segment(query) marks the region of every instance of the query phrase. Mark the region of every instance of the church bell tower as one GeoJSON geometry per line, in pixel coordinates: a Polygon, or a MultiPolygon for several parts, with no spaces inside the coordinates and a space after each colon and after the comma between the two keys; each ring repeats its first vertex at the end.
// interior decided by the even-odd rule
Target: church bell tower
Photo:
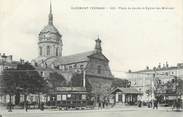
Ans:
{"type": "Polygon", "coordinates": [[[48,17],[48,24],[43,28],[39,34],[39,39],[38,43],[39,51],[38,56],[41,57],[46,57],[46,58],[54,56],[62,56],[62,47],[63,45],[62,40],[62,36],[54,25],[53,21],[52,6],[51,1],[50,4],[50,9],[48,17]]]}

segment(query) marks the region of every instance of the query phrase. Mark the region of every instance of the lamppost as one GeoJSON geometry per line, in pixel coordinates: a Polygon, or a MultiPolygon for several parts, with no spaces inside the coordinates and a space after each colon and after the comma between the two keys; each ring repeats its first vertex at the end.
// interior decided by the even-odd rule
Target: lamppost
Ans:
{"type": "Polygon", "coordinates": [[[156,68],[153,68],[154,71],[152,79],[152,96],[151,94],[152,100],[151,99],[152,103],[152,107],[154,107],[154,101],[155,97],[154,90],[154,81],[156,77],[156,68]]]}

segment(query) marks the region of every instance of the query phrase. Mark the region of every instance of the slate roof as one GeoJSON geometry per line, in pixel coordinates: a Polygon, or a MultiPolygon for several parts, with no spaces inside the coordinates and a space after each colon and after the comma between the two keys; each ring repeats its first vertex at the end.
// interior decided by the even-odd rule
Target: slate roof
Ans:
{"type": "Polygon", "coordinates": [[[114,91],[113,89],[111,93],[115,92],[116,90],[120,90],[122,93],[127,94],[141,94],[137,89],[133,88],[128,88],[118,87],[114,89],[114,91]]]}
{"type": "Polygon", "coordinates": [[[57,60],[54,61],[54,63],[58,65],[59,63],[59,65],[62,64],[68,64],[82,62],[87,61],[90,59],[87,57],[95,53],[95,51],[89,51],[87,52],[82,53],[66,56],[58,57],[57,60]]]}
{"type": "Polygon", "coordinates": [[[40,34],[43,33],[49,33],[47,32],[55,33],[60,35],[59,31],[57,29],[54,25],[50,24],[49,24],[43,28],[40,33],[40,34]]]}

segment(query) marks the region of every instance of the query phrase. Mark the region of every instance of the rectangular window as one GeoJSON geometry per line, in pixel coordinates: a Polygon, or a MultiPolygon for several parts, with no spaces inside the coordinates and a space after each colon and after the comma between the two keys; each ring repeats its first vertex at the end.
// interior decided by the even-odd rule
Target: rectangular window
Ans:
{"type": "Polygon", "coordinates": [[[57,101],[61,101],[61,95],[57,95],[57,101]]]}
{"type": "Polygon", "coordinates": [[[50,55],[50,46],[47,46],[47,55],[50,55]]]}
{"type": "Polygon", "coordinates": [[[101,74],[101,68],[100,64],[97,68],[97,73],[100,74],[101,74]]]}
{"type": "Polygon", "coordinates": [[[56,56],[58,56],[58,46],[56,49],[56,56]]]}
{"type": "Polygon", "coordinates": [[[42,56],[42,47],[40,47],[40,56],[42,56]]]}
{"type": "Polygon", "coordinates": [[[62,100],[67,100],[67,99],[66,95],[62,95],[62,100]]]}
{"type": "Polygon", "coordinates": [[[82,100],[86,100],[86,95],[83,94],[82,96],[82,100]]]}

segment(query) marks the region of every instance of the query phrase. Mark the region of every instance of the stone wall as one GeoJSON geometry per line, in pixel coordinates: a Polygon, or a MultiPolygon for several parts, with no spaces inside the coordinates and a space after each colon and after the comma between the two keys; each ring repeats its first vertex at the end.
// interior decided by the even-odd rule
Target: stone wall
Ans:
{"type": "Polygon", "coordinates": [[[90,58],[89,64],[88,62],[86,74],[97,76],[108,78],[112,78],[113,76],[109,67],[108,62],[108,61],[97,59],[92,58],[91,60],[90,58]],[[98,66],[102,67],[101,68],[101,73],[98,73],[98,66]]]}

